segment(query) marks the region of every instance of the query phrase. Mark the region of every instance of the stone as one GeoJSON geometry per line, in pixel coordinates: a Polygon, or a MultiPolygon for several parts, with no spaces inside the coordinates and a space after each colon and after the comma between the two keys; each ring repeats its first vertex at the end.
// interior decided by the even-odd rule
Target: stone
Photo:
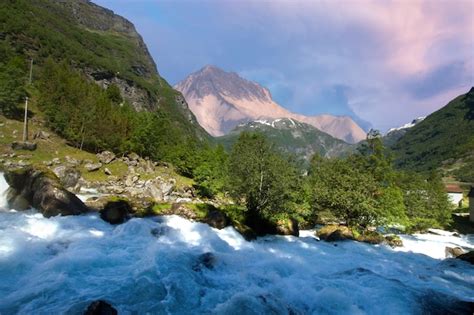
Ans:
{"type": "Polygon", "coordinates": [[[18,142],[16,141],[12,143],[11,146],[13,150],[27,150],[32,151],[36,150],[37,146],[37,144],[36,143],[28,142],[18,142]]]}
{"type": "Polygon", "coordinates": [[[104,173],[109,176],[113,174],[112,173],[108,168],[104,168],[104,173]]]}
{"type": "Polygon", "coordinates": [[[403,241],[396,235],[386,235],[385,237],[385,241],[387,245],[391,246],[392,248],[397,247],[402,247],[403,245],[403,241]]]}
{"type": "Polygon", "coordinates": [[[330,242],[349,240],[354,240],[354,237],[352,233],[348,227],[339,225],[326,225],[318,231],[317,231],[316,235],[321,239],[325,241],[330,242]]]}
{"type": "Polygon", "coordinates": [[[40,139],[45,140],[49,139],[51,135],[50,134],[50,133],[43,131],[39,131],[34,134],[33,139],[40,139]]]}
{"type": "Polygon", "coordinates": [[[52,169],[55,175],[59,178],[62,185],[66,188],[76,188],[81,177],[81,175],[80,171],[74,168],[63,166],[65,165],[62,165],[55,167],[52,169]]]}
{"type": "Polygon", "coordinates": [[[98,170],[102,167],[102,163],[88,163],[84,165],[85,169],[89,172],[93,172],[98,170]]]}
{"type": "Polygon", "coordinates": [[[100,212],[100,217],[105,221],[111,224],[119,224],[123,223],[129,219],[129,215],[132,211],[132,208],[128,202],[124,200],[119,200],[115,201],[109,201],[100,212]]]}
{"type": "Polygon", "coordinates": [[[116,315],[118,314],[117,310],[110,305],[110,304],[105,301],[101,300],[99,300],[91,303],[88,307],[84,313],[84,315],[116,315]]]}
{"type": "Polygon", "coordinates": [[[100,153],[99,153],[96,155],[99,160],[102,164],[108,164],[112,162],[116,157],[116,155],[112,152],[108,151],[104,151],[100,153]]]}
{"type": "Polygon", "coordinates": [[[59,158],[53,158],[52,163],[55,164],[60,164],[61,162],[59,158]]]}
{"type": "Polygon", "coordinates": [[[141,157],[137,154],[132,152],[133,153],[131,153],[127,155],[129,160],[132,161],[136,161],[137,163],[140,158],[141,157]]]}
{"type": "Polygon", "coordinates": [[[456,257],[458,259],[459,259],[463,260],[472,264],[474,264],[474,251],[469,251],[469,252],[462,254],[456,257]]]}
{"type": "Polygon", "coordinates": [[[225,228],[226,227],[230,224],[230,221],[228,217],[222,212],[216,209],[211,209],[208,213],[206,217],[202,220],[202,222],[207,224],[214,228],[221,229],[225,228]]]}
{"type": "Polygon", "coordinates": [[[460,247],[452,247],[446,246],[445,249],[445,257],[448,258],[456,258],[465,253],[465,251],[460,247]]]}
{"type": "Polygon", "coordinates": [[[88,212],[88,207],[76,196],[72,193],[68,191],[62,186],[58,177],[51,171],[47,169],[28,167],[20,169],[7,171],[4,176],[6,181],[10,187],[7,198],[7,202],[12,207],[27,201],[28,205],[36,209],[46,217],[61,215],[76,215],[88,212]]]}
{"type": "Polygon", "coordinates": [[[278,221],[276,225],[276,230],[277,234],[284,235],[290,235],[298,237],[299,235],[299,230],[298,221],[292,218],[290,218],[290,219],[278,221]]]}
{"type": "Polygon", "coordinates": [[[197,260],[193,267],[194,272],[195,271],[199,271],[204,267],[208,269],[213,269],[217,261],[217,260],[216,256],[212,253],[211,252],[207,252],[198,256],[197,260]]]}
{"type": "Polygon", "coordinates": [[[71,157],[67,155],[66,157],[65,155],[65,159],[66,163],[70,164],[72,166],[79,166],[81,163],[81,161],[71,157]]]}

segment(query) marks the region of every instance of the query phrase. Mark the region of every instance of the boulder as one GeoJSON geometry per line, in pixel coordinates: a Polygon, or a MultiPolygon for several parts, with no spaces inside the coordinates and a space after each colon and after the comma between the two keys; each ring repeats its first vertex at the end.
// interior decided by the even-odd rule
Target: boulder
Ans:
{"type": "Polygon", "coordinates": [[[230,224],[230,221],[228,217],[222,212],[216,209],[211,209],[208,213],[206,217],[202,220],[202,222],[207,224],[214,228],[221,229],[225,228],[226,227],[230,224]]]}
{"type": "Polygon", "coordinates": [[[316,235],[321,239],[325,241],[330,242],[349,240],[353,240],[355,239],[352,232],[348,227],[340,225],[327,225],[317,231],[316,235]]]}
{"type": "Polygon", "coordinates": [[[385,241],[387,245],[391,246],[392,248],[397,247],[402,247],[403,245],[403,241],[396,235],[386,235],[385,237],[385,241]]]}
{"type": "Polygon", "coordinates": [[[456,258],[465,253],[465,251],[460,247],[452,247],[446,246],[445,249],[445,257],[448,258],[456,258]]]}
{"type": "Polygon", "coordinates": [[[81,178],[81,174],[80,171],[74,168],[63,166],[65,165],[61,165],[54,168],[53,169],[54,174],[59,178],[62,185],[66,188],[77,188],[78,183],[80,178],[81,178]]]}
{"type": "Polygon", "coordinates": [[[15,150],[27,150],[32,151],[36,150],[37,146],[37,144],[36,143],[28,142],[13,142],[11,145],[12,149],[15,150]]]}
{"type": "Polygon", "coordinates": [[[61,215],[77,215],[90,211],[83,202],[73,194],[65,189],[61,184],[57,176],[51,171],[47,169],[29,167],[20,169],[8,171],[4,175],[6,181],[10,187],[7,196],[7,200],[9,205],[14,208],[26,204],[30,207],[36,208],[40,212],[46,217],[61,215]]]}
{"type": "Polygon", "coordinates": [[[112,174],[112,173],[108,168],[104,168],[104,173],[109,176],[113,175],[112,174]]]}
{"type": "Polygon", "coordinates": [[[100,212],[100,217],[105,221],[111,224],[120,224],[125,222],[129,218],[129,214],[132,212],[132,208],[129,203],[125,200],[117,200],[108,202],[100,212]]]}
{"type": "MultiPolygon", "coordinates": [[[[133,153],[131,153],[127,155],[129,160],[130,161],[134,161],[138,162],[140,158],[141,157],[137,154],[132,152],[133,153]]],[[[135,165],[137,164],[136,162],[135,165]]]]}
{"type": "Polygon", "coordinates": [[[43,131],[39,131],[34,134],[33,139],[39,139],[46,140],[50,138],[50,134],[47,132],[43,131]]]}
{"type": "Polygon", "coordinates": [[[71,157],[67,155],[66,154],[65,159],[66,163],[72,166],[79,166],[81,163],[81,161],[71,157]]]}
{"type": "Polygon", "coordinates": [[[116,309],[114,308],[108,303],[102,300],[98,300],[91,303],[88,307],[84,313],[84,315],[117,315],[118,313],[116,309]]]}
{"type": "Polygon", "coordinates": [[[474,264],[474,251],[469,251],[469,252],[462,254],[456,257],[458,259],[459,259],[463,260],[472,264],[474,264]]]}
{"type": "Polygon", "coordinates": [[[207,252],[198,256],[197,260],[193,267],[194,272],[195,271],[199,271],[204,267],[208,269],[213,269],[217,261],[216,257],[213,253],[209,252],[207,252]]]}
{"type": "Polygon", "coordinates": [[[299,228],[298,221],[292,218],[289,218],[291,219],[277,221],[276,228],[277,234],[282,235],[286,235],[299,236],[299,228]]]}
{"type": "Polygon", "coordinates": [[[102,163],[86,163],[84,167],[85,167],[85,169],[89,172],[93,172],[98,170],[102,167],[102,163]]]}
{"type": "Polygon", "coordinates": [[[382,234],[375,231],[371,231],[368,230],[364,231],[360,234],[360,235],[356,237],[356,240],[362,242],[370,244],[380,244],[384,242],[385,241],[385,237],[382,234]]]}
{"type": "Polygon", "coordinates": [[[108,164],[112,162],[116,157],[116,155],[112,152],[108,151],[104,151],[102,152],[97,154],[97,157],[102,164],[108,164]]]}

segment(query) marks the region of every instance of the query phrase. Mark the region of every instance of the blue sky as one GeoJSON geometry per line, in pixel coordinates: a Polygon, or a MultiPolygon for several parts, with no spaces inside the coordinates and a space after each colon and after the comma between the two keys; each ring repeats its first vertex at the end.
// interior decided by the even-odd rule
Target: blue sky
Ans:
{"type": "Polygon", "coordinates": [[[162,76],[173,85],[209,63],[228,71],[235,71],[247,79],[256,81],[269,88],[275,100],[283,106],[301,114],[314,114],[327,113],[352,116],[369,122],[376,128],[383,130],[406,123],[416,117],[425,115],[443,106],[452,98],[469,90],[474,84],[474,0],[382,0],[378,1],[360,0],[325,1],[301,0],[239,0],[95,0],[94,2],[110,9],[132,21],[145,40],[162,76]]]}

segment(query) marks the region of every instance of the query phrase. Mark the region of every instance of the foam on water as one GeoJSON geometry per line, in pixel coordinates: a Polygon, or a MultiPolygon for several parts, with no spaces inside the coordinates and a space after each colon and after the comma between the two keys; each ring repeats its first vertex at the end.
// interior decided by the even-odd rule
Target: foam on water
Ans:
{"type": "MultiPolygon", "coordinates": [[[[149,219],[133,219],[121,225],[111,226],[93,214],[78,216],[44,218],[34,211],[20,212],[4,210],[0,215],[0,314],[45,314],[80,314],[92,300],[105,299],[123,314],[167,314],[213,313],[225,314],[420,314],[425,311],[450,309],[461,313],[468,310],[459,301],[474,301],[474,267],[462,261],[435,259],[426,255],[410,252],[398,252],[384,246],[373,246],[352,242],[333,244],[317,241],[311,232],[303,232],[300,238],[279,236],[265,237],[253,242],[247,242],[231,227],[219,231],[204,224],[191,222],[174,215],[149,219]],[[214,266],[210,268],[201,259],[201,254],[213,253],[214,266]]],[[[418,245],[428,244],[427,240],[418,238],[411,240],[418,245]]],[[[0,179],[0,189],[6,187],[0,179]]]]}

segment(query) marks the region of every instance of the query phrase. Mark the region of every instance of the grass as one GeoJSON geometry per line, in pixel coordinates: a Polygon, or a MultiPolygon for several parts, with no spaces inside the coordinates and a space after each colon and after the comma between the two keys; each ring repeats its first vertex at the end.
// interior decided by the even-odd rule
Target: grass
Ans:
{"type": "MultiPolygon", "coordinates": [[[[10,154],[15,153],[15,157],[9,159],[15,162],[22,160],[33,165],[44,165],[43,161],[50,161],[55,158],[59,158],[61,162],[65,162],[66,156],[79,160],[90,160],[94,163],[100,162],[95,154],[84,151],[70,146],[61,138],[45,127],[41,122],[42,118],[38,116],[29,123],[29,139],[38,145],[36,151],[15,150],[11,150],[11,143],[15,141],[22,141],[22,135],[23,125],[22,121],[12,120],[0,115],[0,154],[10,154]],[[32,140],[34,134],[39,131],[44,131],[50,134],[50,138],[46,140],[40,139],[32,140]]],[[[177,174],[172,166],[159,165],[155,167],[155,171],[150,173],[138,172],[141,179],[146,180],[155,178],[159,176],[166,180],[172,178],[176,179],[176,187],[180,189],[194,186],[194,180],[177,174]]],[[[122,177],[128,175],[128,166],[123,162],[116,160],[109,164],[103,166],[100,170],[93,172],[88,172],[83,165],[79,166],[83,178],[89,181],[105,181],[110,177],[103,172],[104,167],[109,169],[113,176],[122,177]]]]}

